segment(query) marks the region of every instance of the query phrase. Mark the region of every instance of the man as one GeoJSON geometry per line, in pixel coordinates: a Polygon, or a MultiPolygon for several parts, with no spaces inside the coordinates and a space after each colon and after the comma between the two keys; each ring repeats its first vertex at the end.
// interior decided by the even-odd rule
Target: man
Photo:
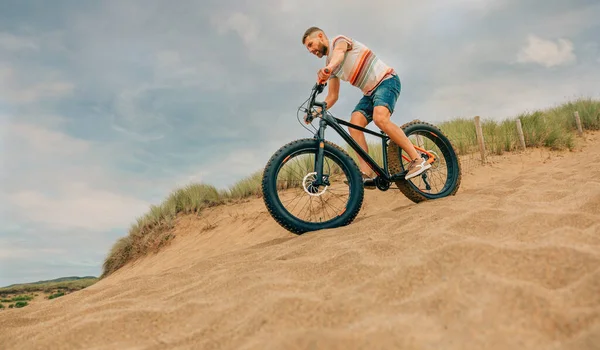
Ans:
{"type": "MultiPolygon", "coordinates": [[[[318,71],[318,81],[325,81],[329,79],[328,95],[325,99],[328,108],[332,107],[338,99],[340,79],[348,82],[362,91],[363,96],[358,103],[352,113],[350,123],[365,127],[372,121],[406,152],[412,160],[409,164],[405,178],[409,179],[418,175],[431,167],[418,153],[401,128],[390,121],[401,87],[400,81],[395,71],[381,60],[365,45],[357,41],[339,34],[330,41],[323,31],[317,27],[310,27],[303,35],[302,42],[309,52],[320,58],[326,55],[326,66],[318,71]]],[[[360,169],[363,174],[363,183],[365,187],[374,187],[373,173],[367,163],[358,155],[360,169]]],[[[353,138],[364,150],[368,151],[364,132],[349,127],[349,132],[353,138]]]]}

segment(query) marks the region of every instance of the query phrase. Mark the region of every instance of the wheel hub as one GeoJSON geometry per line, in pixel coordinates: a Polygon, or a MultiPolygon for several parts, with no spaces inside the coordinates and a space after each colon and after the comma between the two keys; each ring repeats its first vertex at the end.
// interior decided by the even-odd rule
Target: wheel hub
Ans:
{"type": "MultiPolygon", "coordinates": [[[[314,182],[316,179],[316,172],[312,172],[308,174],[303,178],[303,182],[302,182],[304,190],[308,195],[313,196],[319,196],[323,195],[326,191],[328,187],[328,185],[318,186],[314,186],[314,182]]],[[[326,181],[326,176],[324,175],[324,179],[322,180],[326,181]]]]}
{"type": "MultiPolygon", "coordinates": [[[[433,162],[431,163],[431,167],[430,169],[434,170],[438,168],[440,163],[439,162],[439,156],[435,151],[429,150],[427,151],[433,154],[435,158],[433,162]]],[[[422,155],[426,160],[429,159],[428,155],[424,153],[422,153],[422,155]]]]}

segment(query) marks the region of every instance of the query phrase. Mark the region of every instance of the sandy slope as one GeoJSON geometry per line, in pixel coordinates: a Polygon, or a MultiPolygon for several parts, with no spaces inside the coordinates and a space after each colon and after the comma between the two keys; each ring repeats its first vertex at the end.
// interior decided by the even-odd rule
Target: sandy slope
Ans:
{"type": "Polygon", "coordinates": [[[177,228],[178,237],[165,252],[143,259],[89,288],[55,300],[40,302],[23,309],[0,312],[0,344],[6,349],[395,349],[600,349],[600,134],[590,135],[586,153],[557,154],[535,151],[509,156],[495,165],[478,168],[464,177],[462,190],[455,197],[414,205],[394,190],[385,193],[368,191],[363,210],[354,224],[344,228],[295,236],[284,231],[267,215],[260,199],[240,205],[216,208],[201,219],[183,218],[177,228]]]}

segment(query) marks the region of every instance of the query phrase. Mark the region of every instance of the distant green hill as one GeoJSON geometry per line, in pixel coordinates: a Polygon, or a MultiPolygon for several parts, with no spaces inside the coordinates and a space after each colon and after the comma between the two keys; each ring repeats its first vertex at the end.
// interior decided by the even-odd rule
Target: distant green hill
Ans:
{"type": "Polygon", "coordinates": [[[86,279],[94,279],[97,277],[91,276],[78,277],[76,276],[72,276],[70,277],[63,277],[50,280],[45,280],[34,282],[19,284],[14,284],[4,287],[0,288],[0,290],[13,287],[20,286],[37,284],[41,284],[57,282],[61,282],[77,280],[86,279]]]}
{"type": "Polygon", "coordinates": [[[69,277],[63,277],[50,280],[44,280],[35,282],[19,284],[14,284],[1,288],[0,289],[0,294],[28,293],[37,291],[52,292],[57,290],[72,291],[80,290],[93,284],[99,279],[93,276],[85,276],[83,277],[71,276],[69,277]]]}

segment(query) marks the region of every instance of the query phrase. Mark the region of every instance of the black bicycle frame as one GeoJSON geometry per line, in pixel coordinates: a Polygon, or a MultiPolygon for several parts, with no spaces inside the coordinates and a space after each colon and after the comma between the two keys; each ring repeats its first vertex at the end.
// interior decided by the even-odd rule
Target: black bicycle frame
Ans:
{"type": "MultiPolygon", "coordinates": [[[[318,102],[314,101],[317,94],[320,93],[325,85],[317,85],[313,91],[309,104],[308,112],[312,111],[312,106],[317,106],[321,107],[321,118],[319,122],[319,128],[315,136],[319,146],[315,160],[316,180],[312,183],[317,186],[323,184],[323,159],[325,135],[324,135],[326,127],[330,126],[349,144],[352,149],[358,153],[378,176],[380,178],[388,182],[393,181],[388,171],[387,156],[387,150],[386,143],[391,138],[382,131],[378,133],[340,119],[333,116],[327,112],[327,107],[325,102],[318,102]],[[347,126],[381,138],[383,158],[383,168],[352,138],[350,134],[343,129],[341,125],[347,126]]],[[[395,177],[403,174],[396,174],[392,177],[395,177]]]]}

